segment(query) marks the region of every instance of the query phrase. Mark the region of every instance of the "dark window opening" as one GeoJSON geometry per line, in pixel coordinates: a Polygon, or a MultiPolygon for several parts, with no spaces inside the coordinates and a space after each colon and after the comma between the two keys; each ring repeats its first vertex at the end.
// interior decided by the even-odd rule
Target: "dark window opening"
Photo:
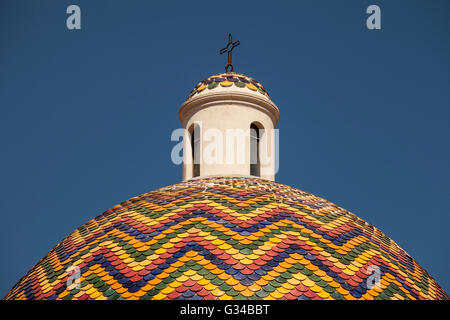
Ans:
{"type": "Polygon", "coordinates": [[[192,132],[191,130],[191,137],[192,159],[193,167],[192,176],[195,177],[200,176],[200,128],[198,124],[194,124],[192,132]]]}
{"type": "Polygon", "coordinates": [[[260,176],[260,159],[259,155],[260,143],[260,134],[259,129],[255,124],[251,124],[250,129],[250,175],[256,176],[260,176]]]}

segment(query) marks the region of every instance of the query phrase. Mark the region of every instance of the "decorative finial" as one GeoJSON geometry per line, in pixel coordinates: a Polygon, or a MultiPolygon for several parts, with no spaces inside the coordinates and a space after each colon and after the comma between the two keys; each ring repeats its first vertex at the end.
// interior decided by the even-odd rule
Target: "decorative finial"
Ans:
{"type": "Polygon", "coordinates": [[[232,64],[232,52],[233,48],[239,45],[240,45],[240,41],[238,40],[234,42],[232,40],[232,35],[230,32],[227,46],[220,50],[220,54],[222,54],[226,52],[228,53],[228,62],[226,66],[225,67],[225,71],[228,72],[233,72],[234,70],[234,68],[232,64]]]}

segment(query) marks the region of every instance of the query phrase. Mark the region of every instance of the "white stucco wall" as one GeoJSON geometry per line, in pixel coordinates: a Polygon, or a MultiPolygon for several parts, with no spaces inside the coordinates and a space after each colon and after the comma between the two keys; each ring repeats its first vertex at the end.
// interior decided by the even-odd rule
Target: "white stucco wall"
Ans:
{"type": "MultiPolygon", "coordinates": [[[[206,89],[186,101],[180,108],[180,120],[184,128],[189,130],[194,123],[200,125],[201,131],[200,148],[201,152],[200,167],[200,177],[211,176],[250,176],[250,144],[249,131],[251,123],[256,123],[260,129],[264,129],[265,136],[260,143],[261,171],[261,178],[274,180],[275,154],[273,131],[278,120],[279,112],[275,104],[267,97],[258,92],[253,91],[247,88],[219,87],[210,90],[206,89]],[[243,143],[242,148],[237,147],[237,139],[241,139],[243,143]],[[234,155],[232,150],[230,146],[234,146],[234,155]]],[[[185,132],[183,158],[183,181],[193,177],[193,170],[190,138],[185,132]]]]}

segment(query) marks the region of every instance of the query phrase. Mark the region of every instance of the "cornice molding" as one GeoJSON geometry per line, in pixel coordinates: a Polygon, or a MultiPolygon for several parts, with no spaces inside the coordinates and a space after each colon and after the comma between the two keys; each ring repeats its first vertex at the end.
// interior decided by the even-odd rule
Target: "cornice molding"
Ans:
{"type": "Polygon", "coordinates": [[[201,109],[204,109],[213,106],[228,104],[236,104],[254,108],[267,114],[271,119],[275,128],[279,118],[279,109],[273,102],[265,98],[259,97],[253,94],[242,92],[216,92],[205,95],[202,95],[189,99],[182,104],[179,110],[179,118],[184,128],[190,117],[201,109]]]}

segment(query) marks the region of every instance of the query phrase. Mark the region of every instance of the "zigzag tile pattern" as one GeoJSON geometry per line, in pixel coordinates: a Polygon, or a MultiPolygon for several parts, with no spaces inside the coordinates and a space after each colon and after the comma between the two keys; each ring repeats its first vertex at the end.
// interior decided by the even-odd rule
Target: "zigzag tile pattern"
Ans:
{"type": "Polygon", "coordinates": [[[323,199],[297,189],[277,183],[255,178],[219,177],[192,180],[170,186],[132,198],[110,209],[77,229],[64,239],[42,259],[14,286],[4,299],[256,299],[448,299],[447,294],[423,268],[393,241],[380,231],[353,214],[323,199]]]}

